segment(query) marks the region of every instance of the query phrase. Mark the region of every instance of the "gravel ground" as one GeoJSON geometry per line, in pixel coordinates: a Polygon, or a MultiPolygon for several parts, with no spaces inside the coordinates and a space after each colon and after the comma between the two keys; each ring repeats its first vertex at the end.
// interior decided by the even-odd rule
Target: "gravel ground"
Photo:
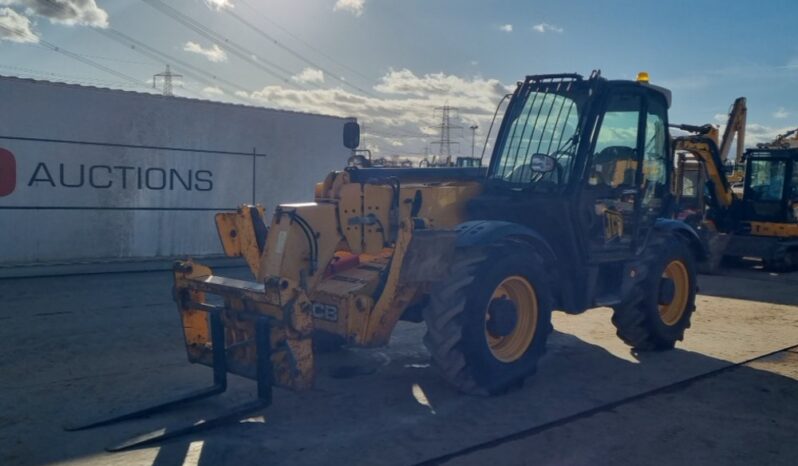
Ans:
{"type": "MultiPolygon", "coordinates": [[[[245,422],[153,447],[115,454],[104,453],[103,447],[139,433],[203,417],[254,397],[254,382],[231,376],[230,389],[219,398],[197,402],[164,415],[84,432],[63,432],[62,425],[135,407],[211,383],[209,368],[186,364],[177,315],[170,298],[170,274],[157,272],[0,280],[0,375],[0,464],[218,465],[223,464],[414,464],[494,440],[726,366],[798,344],[798,274],[775,275],[753,270],[736,270],[721,276],[701,277],[698,310],[686,338],[674,351],[634,355],[615,337],[608,309],[596,309],[580,316],[554,315],[555,330],[539,371],[522,389],[496,399],[462,396],[447,387],[431,367],[421,341],[423,325],[400,323],[389,347],[375,350],[350,349],[320,357],[317,387],[303,394],[276,389],[274,405],[245,422]],[[369,374],[336,379],[329,375],[352,364],[372,369],[369,374]]],[[[654,395],[504,442],[498,441],[450,460],[455,464],[795,464],[798,417],[798,352],[783,352],[683,387],[654,395]]],[[[244,277],[247,271],[227,269],[221,274],[244,277]]]]}

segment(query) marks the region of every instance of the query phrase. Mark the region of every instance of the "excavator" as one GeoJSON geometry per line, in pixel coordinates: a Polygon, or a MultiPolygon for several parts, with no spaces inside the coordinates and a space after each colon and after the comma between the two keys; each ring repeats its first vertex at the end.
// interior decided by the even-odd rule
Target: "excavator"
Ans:
{"type": "MultiPolygon", "coordinates": [[[[471,395],[499,395],[516,388],[535,373],[552,330],[551,315],[554,309],[575,315],[603,305],[613,309],[612,321],[621,340],[637,350],[666,350],[683,339],[695,309],[697,264],[708,256],[694,227],[672,218],[673,147],[667,130],[671,91],[650,83],[646,72],[634,80],[608,80],[595,70],[588,78],[578,74],[531,75],[518,82],[502,119],[488,167],[412,168],[348,168],[330,173],[316,185],[313,201],[277,205],[269,221],[262,206],[244,204],[237,211],[216,214],[216,226],[226,255],[245,259],[253,275],[248,281],[219,276],[209,267],[189,259],[175,263],[173,291],[189,361],[212,367],[214,385],[145,409],[74,427],[82,429],[147,415],[225,391],[228,372],[257,382],[257,399],[215,418],[138,437],[108,448],[114,451],[153,443],[240,419],[271,404],[272,386],[298,390],[310,389],[315,379],[313,341],[320,336],[333,337],[348,345],[371,348],[386,345],[399,320],[426,324],[424,343],[442,378],[456,390],[471,395]],[[623,177],[612,174],[617,166],[624,167],[623,177]]],[[[357,148],[360,132],[353,122],[344,127],[344,146],[357,148]]]]}
{"type": "Polygon", "coordinates": [[[671,125],[696,134],[674,138],[676,157],[675,195],[677,200],[678,217],[692,225],[704,242],[710,257],[700,265],[702,273],[715,273],[723,259],[759,258],[767,269],[787,271],[798,265],[798,129],[781,134],[772,143],[758,144],[756,149],[744,150],[746,110],[746,101],[741,96],[733,105],[722,141],[718,144],[718,130],[715,126],[671,125]],[[741,194],[735,193],[723,167],[735,134],[737,135],[737,151],[734,166],[744,181],[741,194]]]}
{"type": "Polygon", "coordinates": [[[798,128],[780,135],[771,142],[757,145],[757,149],[748,149],[745,154],[746,165],[743,197],[740,202],[738,227],[726,251],[726,255],[737,258],[752,257],[760,257],[766,267],[778,271],[789,271],[798,267],[798,128]]]}
{"type": "Polygon", "coordinates": [[[694,134],[673,138],[676,166],[673,186],[677,205],[677,218],[686,221],[696,229],[709,252],[709,259],[700,265],[701,273],[715,274],[726,254],[731,232],[735,229],[738,199],[732,185],[732,179],[742,179],[745,138],[745,129],[747,118],[747,102],[745,97],[738,97],[733,103],[729,112],[722,139],[719,140],[719,130],[716,125],[708,124],[700,126],[685,124],[675,124],[670,126],[694,134]],[[728,174],[726,169],[729,152],[736,137],[736,151],[733,163],[734,171],[728,174]]]}
{"type": "Polygon", "coordinates": [[[789,149],[798,148],[798,128],[797,128],[778,135],[772,142],[756,145],[760,149],[789,149]]]}

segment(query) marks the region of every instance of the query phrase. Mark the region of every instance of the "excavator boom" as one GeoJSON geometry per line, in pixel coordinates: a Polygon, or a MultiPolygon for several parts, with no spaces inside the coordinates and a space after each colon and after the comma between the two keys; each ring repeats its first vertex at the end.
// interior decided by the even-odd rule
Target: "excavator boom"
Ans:
{"type": "Polygon", "coordinates": [[[745,97],[739,97],[733,103],[724,131],[723,137],[719,146],[720,161],[725,161],[730,151],[732,142],[736,133],[737,139],[736,150],[734,162],[736,167],[742,163],[745,145],[746,126],[747,118],[747,101],[745,97]]]}

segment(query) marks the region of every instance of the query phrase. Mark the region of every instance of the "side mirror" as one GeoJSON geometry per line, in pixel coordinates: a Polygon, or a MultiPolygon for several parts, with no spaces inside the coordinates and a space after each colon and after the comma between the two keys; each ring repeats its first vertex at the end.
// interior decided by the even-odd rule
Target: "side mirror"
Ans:
{"type": "Polygon", "coordinates": [[[557,163],[556,159],[546,154],[537,153],[532,155],[531,160],[530,167],[533,172],[548,173],[554,171],[557,163]]]}
{"type": "Polygon", "coordinates": [[[348,148],[352,150],[356,149],[360,143],[360,127],[358,123],[353,121],[351,121],[344,124],[343,133],[343,145],[348,148]]]}

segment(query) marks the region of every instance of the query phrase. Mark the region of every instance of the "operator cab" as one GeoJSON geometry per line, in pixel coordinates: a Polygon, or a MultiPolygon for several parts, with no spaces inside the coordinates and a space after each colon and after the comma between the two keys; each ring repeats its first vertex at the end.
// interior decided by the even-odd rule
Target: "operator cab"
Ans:
{"type": "Polygon", "coordinates": [[[746,171],[743,203],[745,211],[745,217],[751,220],[782,223],[798,221],[798,149],[754,149],[746,152],[746,171]]]}
{"type": "Polygon", "coordinates": [[[516,88],[499,131],[487,175],[486,196],[500,198],[502,206],[484,206],[483,215],[500,208],[502,218],[517,216],[514,220],[538,230],[558,250],[558,256],[580,264],[586,256],[590,262],[625,259],[644,241],[656,218],[661,216],[669,190],[670,173],[667,110],[670,103],[670,91],[649,84],[645,76],[637,81],[605,80],[595,71],[588,80],[577,74],[529,76],[516,88]]]}

